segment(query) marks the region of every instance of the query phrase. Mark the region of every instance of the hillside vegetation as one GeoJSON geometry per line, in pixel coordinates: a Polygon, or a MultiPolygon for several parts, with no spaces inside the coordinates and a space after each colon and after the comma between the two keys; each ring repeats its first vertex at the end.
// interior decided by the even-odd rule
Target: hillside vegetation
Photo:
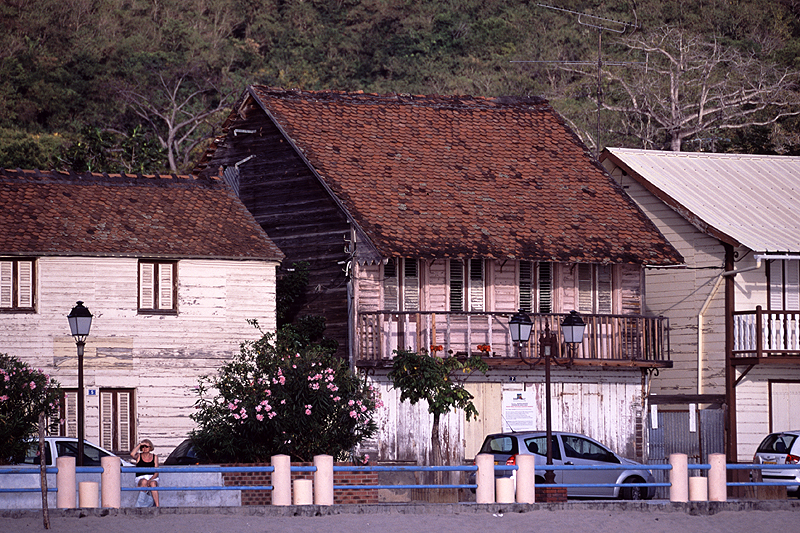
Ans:
{"type": "Polygon", "coordinates": [[[247,84],[387,93],[545,96],[594,150],[607,146],[793,154],[800,154],[800,87],[800,0],[606,0],[553,0],[553,6],[518,0],[7,0],[0,7],[0,166],[9,167],[138,172],[188,172],[247,84]]]}

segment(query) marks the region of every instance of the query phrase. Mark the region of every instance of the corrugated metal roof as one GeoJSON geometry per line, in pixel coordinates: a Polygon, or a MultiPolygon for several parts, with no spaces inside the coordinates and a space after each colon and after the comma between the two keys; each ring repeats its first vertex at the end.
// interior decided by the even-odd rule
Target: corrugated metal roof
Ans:
{"type": "Polygon", "coordinates": [[[671,152],[614,148],[608,148],[607,152],[615,162],[642,183],[699,228],[711,234],[719,233],[730,243],[744,245],[756,252],[800,252],[800,157],[734,154],[671,152]]]}

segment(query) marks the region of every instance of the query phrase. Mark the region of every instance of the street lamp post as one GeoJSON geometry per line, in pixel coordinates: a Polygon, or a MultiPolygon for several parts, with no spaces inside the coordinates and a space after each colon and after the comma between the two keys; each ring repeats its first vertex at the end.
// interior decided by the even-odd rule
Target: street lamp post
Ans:
{"type": "Polygon", "coordinates": [[[78,441],[76,463],[77,466],[83,466],[84,448],[84,396],[83,361],[85,341],[89,334],[93,315],[89,311],[84,305],[82,301],[78,301],[76,305],[67,317],[70,327],[71,333],[75,340],[77,348],[78,362],[78,390],[77,394],[78,400],[78,441]]]}
{"type": "MultiPolygon", "coordinates": [[[[553,466],[551,403],[551,393],[550,362],[557,345],[557,336],[551,333],[549,322],[546,322],[544,331],[539,338],[539,357],[534,360],[526,360],[521,350],[520,357],[528,365],[534,365],[543,361],[545,366],[545,376],[546,398],[545,406],[546,426],[546,466],[553,466]]],[[[585,328],[585,324],[576,311],[572,311],[565,319],[561,325],[565,340],[571,347],[570,361],[573,357],[576,344],[582,342],[585,328]]],[[[509,319],[509,326],[512,342],[516,344],[528,342],[532,329],[532,323],[530,317],[521,309],[509,319]]],[[[551,469],[547,469],[545,473],[545,484],[553,484],[555,479],[555,472],[551,469]]]]}

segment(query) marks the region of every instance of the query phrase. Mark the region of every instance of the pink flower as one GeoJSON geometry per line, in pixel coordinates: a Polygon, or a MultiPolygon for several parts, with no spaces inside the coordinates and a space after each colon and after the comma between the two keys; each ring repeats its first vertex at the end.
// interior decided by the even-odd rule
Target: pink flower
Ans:
{"type": "Polygon", "coordinates": [[[355,403],[356,402],[352,399],[351,398],[348,402],[348,406],[353,406],[355,403]]]}
{"type": "Polygon", "coordinates": [[[306,409],[305,412],[306,415],[311,415],[311,411],[310,409],[306,409]]]}
{"type": "Polygon", "coordinates": [[[351,410],[349,414],[352,418],[357,418],[357,414],[355,410],[351,410]]]}
{"type": "Polygon", "coordinates": [[[340,396],[337,396],[332,398],[334,402],[339,402],[341,400],[340,396]]]}
{"type": "Polygon", "coordinates": [[[264,420],[264,416],[261,414],[257,414],[256,417],[258,421],[262,421],[264,420]]]}

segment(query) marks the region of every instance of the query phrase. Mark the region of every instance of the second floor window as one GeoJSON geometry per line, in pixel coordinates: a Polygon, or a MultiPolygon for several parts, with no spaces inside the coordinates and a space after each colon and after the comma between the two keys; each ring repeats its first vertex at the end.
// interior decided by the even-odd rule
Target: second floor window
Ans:
{"type": "Polygon", "coordinates": [[[384,309],[392,311],[420,311],[420,279],[418,262],[413,259],[391,258],[384,264],[384,309]]]}
{"type": "Polygon", "coordinates": [[[34,261],[30,259],[0,259],[0,311],[33,311],[35,301],[34,297],[35,279],[34,261]]]}
{"type": "Polygon", "coordinates": [[[578,264],[578,296],[577,300],[579,312],[591,314],[613,314],[612,285],[613,266],[609,265],[578,264]]]}
{"type": "Polygon", "coordinates": [[[768,274],[769,278],[769,309],[777,311],[782,310],[800,310],[800,261],[794,260],[773,260],[769,262],[768,274]]]}
{"type": "Polygon", "coordinates": [[[527,261],[519,261],[519,297],[518,308],[530,313],[534,312],[543,313],[552,313],[552,264],[548,262],[543,262],[535,263],[527,261]]]}
{"type": "Polygon", "coordinates": [[[177,262],[139,261],[139,310],[143,312],[176,312],[177,262]]]}
{"type": "Polygon", "coordinates": [[[484,261],[480,259],[471,259],[466,261],[450,260],[449,279],[450,298],[450,311],[485,311],[485,274],[484,261]]]}

